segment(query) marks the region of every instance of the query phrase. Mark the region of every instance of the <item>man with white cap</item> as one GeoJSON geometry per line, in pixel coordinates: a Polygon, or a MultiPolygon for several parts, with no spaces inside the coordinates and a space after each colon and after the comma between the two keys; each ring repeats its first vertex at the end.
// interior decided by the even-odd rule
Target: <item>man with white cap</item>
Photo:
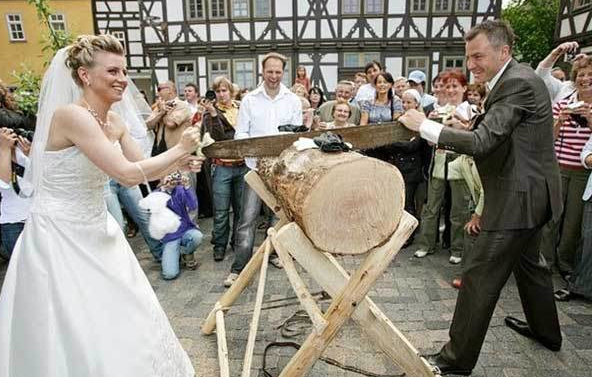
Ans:
{"type": "Polygon", "coordinates": [[[437,101],[434,96],[425,93],[425,86],[427,78],[424,72],[417,70],[413,70],[415,71],[410,72],[408,79],[409,88],[414,89],[418,91],[422,98],[421,103],[421,107],[425,109],[427,107],[437,101]]]}

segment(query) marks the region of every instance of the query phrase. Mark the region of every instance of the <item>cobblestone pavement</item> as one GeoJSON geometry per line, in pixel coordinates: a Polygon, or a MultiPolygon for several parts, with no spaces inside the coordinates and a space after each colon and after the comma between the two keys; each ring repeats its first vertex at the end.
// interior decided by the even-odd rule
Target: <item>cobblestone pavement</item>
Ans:
{"type": "MultiPolygon", "coordinates": [[[[534,342],[517,335],[503,325],[505,315],[523,316],[515,284],[512,279],[503,290],[473,376],[478,377],[577,377],[592,376],[592,304],[583,302],[558,303],[559,316],[563,333],[563,349],[555,354],[534,342]]],[[[447,252],[440,252],[420,260],[413,257],[413,247],[402,250],[385,274],[379,280],[369,295],[421,353],[436,352],[448,340],[448,328],[453,312],[457,292],[448,284],[461,267],[449,265],[447,252]]],[[[218,376],[216,336],[202,336],[200,329],[202,322],[224,290],[222,282],[228,273],[233,259],[232,252],[220,264],[213,261],[210,240],[211,220],[202,220],[201,225],[205,238],[196,255],[200,265],[196,271],[183,271],[180,277],[173,281],[163,281],[159,275],[159,265],[153,261],[141,238],[137,235],[131,242],[142,267],[147,275],[180,340],[192,359],[198,377],[218,376]]],[[[394,375],[403,373],[371,344],[354,322],[350,320],[324,355],[343,363],[376,373],[394,375]]],[[[240,375],[250,320],[249,310],[253,304],[256,292],[256,284],[252,284],[243,294],[237,304],[237,308],[225,315],[232,377],[240,375]]],[[[267,342],[284,341],[278,327],[300,307],[296,305],[263,311],[254,354],[252,376],[259,376],[263,351],[267,342]]],[[[294,295],[284,272],[270,266],[265,292],[265,301],[276,300],[294,295]]],[[[276,377],[295,351],[287,348],[269,350],[267,358],[268,370],[276,377]]],[[[318,361],[309,375],[313,377],[346,377],[361,376],[318,361]]],[[[339,257],[340,262],[349,272],[357,268],[360,257],[339,257]]],[[[319,287],[306,279],[311,293],[320,291],[319,287]]],[[[0,261],[0,280],[2,280],[7,265],[0,261]]],[[[288,341],[303,342],[305,334],[288,341]]],[[[322,302],[323,309],[328,308],[328,302],[322,302]]],[[[558,278],[555,286],[563,286],[558,278]]],[[[264,234],[259,232],[259,242],[264,234]]]]}

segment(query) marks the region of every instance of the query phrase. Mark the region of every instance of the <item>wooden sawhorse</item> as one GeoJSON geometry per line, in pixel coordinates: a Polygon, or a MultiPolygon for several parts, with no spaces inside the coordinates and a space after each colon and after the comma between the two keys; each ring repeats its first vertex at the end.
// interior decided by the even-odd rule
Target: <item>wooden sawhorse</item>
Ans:
{"type": "Polygon", "coordinates": [[[235,282],[217,302],[202,326],[202,332],[209,336],[217,327],[218,352],[221,377],[230,377],[223,311],[230,308],[254,277],[256,272],[260,271],[258,290],[246,348],[241,377],[250,377],[253,350],[263,298],[268,259],[271,249],[275,249],[283,264],[286,274],[302,305],[307,312],[313,324],[313,331],[283,370],[279,377],[300,377],[306,375],[348,319],[353,318],[390,359],[410,377],[435,377],[433,369],[405,337],[367,295],[377,280],[387,268],[417,225],[417,220],[404,211],[397,229],[386,243],[369,251],[358,269],[350,276],[331,254],[316,249],[297,224],[289,221],[275,199],[255,172],[249,172],[245,179],[261,198],[279,217],[279,222],[268,231],[268,236],[252,257],[235,282]],[[333,299],[327,313],[322,313],[298,273],[292,258],[296,260],[333,299]]]}

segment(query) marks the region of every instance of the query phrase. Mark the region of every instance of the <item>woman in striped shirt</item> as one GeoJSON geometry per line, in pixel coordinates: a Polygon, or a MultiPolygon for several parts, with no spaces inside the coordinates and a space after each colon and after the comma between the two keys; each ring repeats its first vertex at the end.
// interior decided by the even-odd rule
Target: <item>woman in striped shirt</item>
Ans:
{"type": "Polygon", "coordinates": [[[580,154],[586,142],[592,134],[592,57],[585,57],[575,62],[572,71],[572,80],[575,84],[576,90],[572,95],[556,103],[553,108],[555,143],[555,150],[559,162],[562,181],[564,212],[561,221],[548,223],[543,234],[542,251],[551,266],[554,260],[560,272],[564,278],[573,272],[574,256],[579,245],[582,214],[582,204],[581,200],[586,184],[589,172],[585,170],[580,161],[580,154]]]}

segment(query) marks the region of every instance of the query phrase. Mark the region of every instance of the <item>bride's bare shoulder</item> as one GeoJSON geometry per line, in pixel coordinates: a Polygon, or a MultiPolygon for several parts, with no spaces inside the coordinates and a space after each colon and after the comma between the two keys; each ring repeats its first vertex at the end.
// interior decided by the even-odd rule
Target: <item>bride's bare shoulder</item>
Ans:
{"type": "Polygon", "coordinates": [[[54,114],[52,123],[61,125],[64,124],[70,127],[80,123],[80,121],[85,121],[92,117],[88,111],[82,107],[74,103],[72,103],[56,108],[54,114]]]}

